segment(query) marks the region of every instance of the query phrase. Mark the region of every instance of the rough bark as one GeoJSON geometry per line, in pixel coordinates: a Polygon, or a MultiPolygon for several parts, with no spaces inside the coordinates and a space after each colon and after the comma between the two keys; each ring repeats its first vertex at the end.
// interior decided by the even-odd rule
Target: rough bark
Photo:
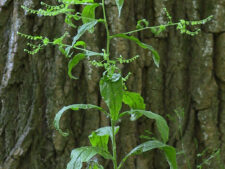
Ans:
{"type": "MultiPolygon", "coordinates": [[[[107,13],[111,34],[133,30],[138,19],[147,18],[151,25],[166,23],[166,18],[162,8],[166,7],[176,21],[182,18],[190,20],[197,20],[214,14],[213,21],[202,27],[202,33],[194,38],[186,35],[181,35],[173,28],[169,28],[167,32],[156,37],[147,31],[136,34],[142,41],[150,44],[157,49],[161,57],[160,68],[156,68],[153,63],[150,52],[139,48],[133,43],[120,39],[113,40],[111,46],[111,57],[121,54],[128,58],[140,54],[141,58],[134,63],[122,67],[124,74],[128,72],[133,73],[127,84],[128,89],[141,93],[147,105],[147,109],[160,114],[167,118],[170,128],[170,144],[176,147],[178,152],[186,152],[178,155],[179,169],[194,169],[217,150],[221,150],[220,155],[211,159],[203,168],[209,169],[222,169],[225,165],[225,76],[225,0],[169,0],[130,0],[125,2],[121,18],[117,18],[117,9],[113,0],[107,0],[107,13]],[[184,108],[184,117],[180,122],[175,113],[180,108],[184,108]],[[198,157],[205,149],[206,153],[202,156],[198,157]]],[[[52,124],[54,116],[62,106],[77,103],[88,103],[105,106],[99,94],[98,83],[102,70],[94,68],[86,61],[82,62],[75,70],[74,74],[80,78],[76,81],[69,79],[67,75],[67,61],[55,47],[48,47],[32,57],[23,51],[27,41],[17,35],[17,31],[35,35],[39,34],[53,38],[62,34],[67,29],[73,36],[77,32],[70,29],[65,25],[63,16],[53,17],[40,17],[27,14],[19,7],[23,4],[32,8],[38,8],[40,1],[30,0],[0,0],[0,6],[0,112],[0,169],[63,169],[69,160],[70,152],[73,148],[88,144],[87,137],[93,129],[110,124],[108,119],[96,111],[66,113],[61,121],[62,127],[70,131],[70,136],[65,138],[55,131],[52,124]]],[[[153,121],[143,118],[134,123],[125,118],[121,123],[120,133],[117,138],[120,158],[135,146],[143,141],[139,137],[147,129],[156,132],[153,121]]],[[[131,158],[126,164],[126,169],[165,169],[169,167],[160,151],[154,151],[143,155],[137,158],[131,158]]],[[[90,48],[96,51],[101,50],[104,46],[104,30],[103,26],[98,26],[95,34],[87,34],[84,38],[88,43],[90,48]]],[[[104,163],[108,168],[112,168],[110,163],[104,163]]]]}

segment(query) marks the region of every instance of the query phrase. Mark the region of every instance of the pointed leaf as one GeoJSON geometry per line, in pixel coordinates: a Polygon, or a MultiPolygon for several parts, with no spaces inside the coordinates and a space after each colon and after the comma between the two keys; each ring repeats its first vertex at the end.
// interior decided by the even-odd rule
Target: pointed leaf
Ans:
{"type": "Polygon", "coordinates": [[[74,25],[72,19],[75,17],[73,15],[67,14],[65,18],[65,23],[74,28],[76,28],[76,25],[74,25]]]}
{"type": "Polygon", "coordinates": [[[157,51],[151,46],[142,42],[137,38],[133,36],[128,36],[124,34],[118,34],[111,36],[114,37],[119,37],[131,40],[135,42],[136,44],[145,49],[147,49],[151,51],[153,55],[153,59],[156,66],[159,67],[160,57],[157,51]]]}
{"type": "Polygon", "coordinates": [[[156,140],[152,141],[148,141],[139,145],[129,152],[123,159],[120,165],[120,166],[126,161],[128,157],[135,155],[141,154],[148,151],[155,149],[159,149],[163,150],[166,156],[168,162],[170,166],[170,169],[177,169],[176,154],[176,150],[171,146],[169,146],[156,140]]]}
{"type": "Polygon", "coordinates": [[[85,55],[88,57],[93,56],[104,56],[104,53],[100,53],[92,51],[85,51],[85,55]]]}
{"type": "Polygon", "coordinates": [[[100,81],[100,92],[102,97],[106,103],[110,111],[110,115],[113,121],[117,121],[118,119],[120,110],[122,106],[123,93],[123,89],[122,78],[120,74],[112,74],[114,75],[110,78],[106,75],[103,76],[100,81]]]}
{"type": "MultiPolygon", "coordinates": [[[[112,127],[111,126],[108,126],[100,128],[95,131],[96,132],[98,136],[103,136],[108,135],[112,138],[113,137],[112,132],[112,127]]],[[[115,126],[114,131],[115,136],[117,134],[119,130],[119,126],[115,126]]]]}
{"type": "Polygon", "coordinates": [[[65,111],[69,110],[70,109],[75,111],[81,109],[96,109],[101,111],[107,114],[105,110],[102,108],[94,105],[88,104],[73,104],[75,105],[70,105],[62,108],[56,115],[54,119],[54,125],[56,129],[57,130],[58,130],[60,134],[64,136],[68,136],[69,134],[64,132],[61,130],[59,124],[60,126],[60,121],[61,117],[65,111]]]}
{"type": "MultiPolygon", "coordinates": [[[[132,92],[126,91],[125,91],[123,95],[123,103],[127,104],[131,109],[134,109],[145,110],[145,105],[144,100],[139,93],[132,92]]],[[[131,117],[135,119],[131,119],[134,120],[135,120],[142,116],[142,114],[137,112],[138,113],[133,114],[135,115],[131,117]]]]}
{"type": "Polygon", "coordinates": [[[92,146],[94,147],[98,147],[102,149],[107,152],[108,152],[108,145],[109,135],[105,135],[101,136],[97,135],[97,134],[96,132],[92,132],[92,133],[93,134],[89,135],[89,139],[92,146]]]}
{"type": "Polygon", "coordinates": [[[68,66],[68,74],[70,78],[75,79],[79,79],[77,78],[76,77],[72,75],[72,70],[81,60],[85,58],[85,55],[82,53],[80,53],[76,55],[69,61],[68,66]]]}
{"type": "Polygon", "coordinates": [[[116,4],[118,9],[119,15],[120,18],[122,8],[124,3],[124,0],[116,0],[116,4]]]}
{"type": "MultiPolygon", "coordinates": [[[[97,147],[106,152],[108,152],[108,143],[109,137],[113,138],[112,131],[112,127],[110,126],[105,126],[107,127],[103,127],[98,129],[91,133],[93,134],[89,135],[89,139],[92,146],[93,147],[97,147]]],[[[116,135],[119,130],[119,126],[115,126],[117,127],[114,127],[114,134],[116,135]]]]}
{"type": "Polygon", "coordinates": [[[74,45],[74,47],[81,46],[84,48],[86,48],[86,43],[83,41],[77,41],[74,45]]]}
{"type": "MultiPolygon", "coordinates": [[[[89,137],[90,142],[93,147],[98,147],[102,149],[107,152],[108,152],[108,141],[110,136],[112,140],[113,135],[112,137],[112,127],[108,126],[107,127],[103,127],[98,129],[93,132],[92,133],[89,137]]],[[[118,126],[114,128],[116,129],[114,130],[115,134],[115,136],[118,131],[119,131],[119,127],[118,126]]]]}
{"type": "Polygon", "coordinates": [[[106,159],[111,159],[112,157],[110,153],[102,151],[102,150],[96,147],[83,147],[75,149],[71,152],[71,159],[69,163],[67,165],[67,169],[81,169],[83,165],[82,163],[85,162],[87,162],[96,155],[98,154],[103,156],[106,159]]]}
{"type": "Polygon", "coordinates": [[[94,4],[86,5],[83,10],[81,15],[82,17],[83,24],[87,23],[94,20],[92,19],[95,19],[95,11],[96,7],[101,6],[97,3],[92,3],[94,4]]]}
{"type": "Polygon", "coordinates": [[[95,20],[90,22],[89,22],[85,24],[83,24],[80,28],[79,26],[77,34],[73,39],[72,46],[76,43],[79,38],[87,31],[92,29],[98,22],[99,21],[95,20]]]}
{"type": "Polygon", "coordinates": [[[168,141],[169,133],[169,128],[165,119],[161,116],[157,114],[150,111],[140,110],[129,110],[131,111],[127,111],[120,114],[120,117],[124,116],[125,114],[129,114],[132,116],[130,117],[135,116],[137,116],[134,114],[139,113],[147,117],[148,118],[156,120],[156,125],[159,132],[164,143],[166,143],[168,141]]]}

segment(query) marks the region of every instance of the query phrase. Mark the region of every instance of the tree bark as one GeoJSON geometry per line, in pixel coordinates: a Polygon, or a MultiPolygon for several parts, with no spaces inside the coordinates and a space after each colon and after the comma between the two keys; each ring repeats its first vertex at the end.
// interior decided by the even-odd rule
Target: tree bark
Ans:
{"type": "MultiPolygon", "coordinates": [[[[223,169],[225,165],[225,40],[225,0],[169,0],[131,0],[125,1],[121,18],[117,14],[117,8],[113,0],[106,0],[107,15],[111,34],[133,30],[138,20],[144,18],[150,21],[150,25],[159,25],[167,22],[163,9],[165,6],[176,22],[180,19],[193,20],[202,19],[210,15],[214,15],[213,20],[209,23],[201,27],[202,31],[198,36],[192,37],[180,34],[176,29],[171,27],[163,34],[156,36],[147,31],[134,34],[142,41],[150,44],[157,49],[161,57],[160,62],[160,68],[156,68],[151,57],[151,53],[138,47],[133,43],[126,40],[118,39],[113,40],[111,44],[111,57],[118,57],[120,54],[128,58],[138,55],[142,56],[135,62],[121,67],[124,73],[133,72],[127,83],[128,90],[141,93],[145,100],[147,109],[162,115],[167,119],[170,129],[170,137],[169,144],[177,147],[179,169],[194,169],[201,164],[206,169],[223,169]],[[184,110],[184,118],[179,119],[174,111],[184,110]],[[216,150],[220,150],[220,155],[215,155],[216,150]],[[207,163],[203,164],[207,159],[211,159],[207,163]]],[[[64,16],[50,17],[44,17],[27,14],[20,8],[21,4],[38,10],[40,1],[32,0],[0,0],[0,7],[0,134],[0,169],[61,169],[66,167],[72,149],[88,144],[88,136],[92,131],[102,126],[109,125],[109,120],[102,114],[96,111],[67,112],[61,120],[61,126],[70,131],[70,137],[63,137],[53,128],[53,120],[55,115],[63,106],[78,103],[87,103],[105,106],[100,96],[98,84],[102,71],[91,66],[87,59],[75,68],[74,74],[80,79],[76,81],[68,78],[67,71],[68,60],[63,57],[56,47],[49,46],[34,56],[29,55],[23,51],[28,41],[16,35],[18,31],[26,34],[47,36],[51,39],[61,36],[67,29],[73,36],[77,33],[64,24],[64,16]]],[[[134,147],[144,141],[138,137],[144,134],[144,130],[153,131],[157,135],[153,121],[143,118],[133,123],[128,119],[122,119],[119,135],[117,136],[119,160],[134,147]]],[[[130,169],[168,169],[168,164],[160,151],[153,151],[138,157],[133,157],[127,161],[125,168],[130,169]]],[[[98,51],[105,47],[105,31],[103,25],[98,25],[94,34],[86,34],[83,38],[88,44],[89,48],[98,51]]],[[[112,168],[112,164],[105,162],[105,168],[112,168]]],[[[100,10],[96,16],[101,16],[100,10]]]]}

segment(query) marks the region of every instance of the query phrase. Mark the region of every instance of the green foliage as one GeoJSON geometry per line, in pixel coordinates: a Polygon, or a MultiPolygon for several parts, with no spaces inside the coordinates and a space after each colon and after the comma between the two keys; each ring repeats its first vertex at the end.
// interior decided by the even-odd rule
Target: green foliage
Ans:
{"type": "Polygon", "coordinates": [[[69,134],[65,132],[63,132],[60,128],[60,121],[61,117],[65,111],[69,110],[70,109],[76,111],[80,109],[96,109],[101,111],[107,114],[107,112],[102,108],[94,105],[88,104],[73,104],[75,105],[70,105],[62,108],[56,115],[54,119],[54,125],[57,131],[58,129],[59,133],[63,135],[64,136],[68,136],[69,134]]]}
{"type": "MultiPolygon", "coordinates": [[[[150,30],[154,35],[158,35],[164,31],[170,26],[175,26],[181,32],[192,36],[198,34],[200,30],[190,31],[187,27],[192,26],[201,25],[211,20],[211,16],[200,21],[191,21],[181,20],[177,23],[173,23],[172,18],[166,9],[164,9],[166,15],[168,19],[168,23],[164,25],[153,26],[149,26],[149,21],[143,19],[138,21],[135,30],[123,33],[111,35],[108,25],[105,8],[105,1],[102,0],[102,3],[97,3],[92,0],[58,0],[59,5],[54,6],[41,2],[43,9],[34,10],[23,6],[21,7],[29,13],[41,16],[55,16],[61,14],[65,14],[65,23],[73,28],[77,28],[77,33],[72,39],[67,31],[61,36],[51,41],[48,37],[27,35],[23,33],[17,33],[21,36],[33,42],[26,45],[32,50],[24,49],[30,54],[35,54],[48,45],[52,45],[57,46],[60,52],[69,60],[68,65],[68,74],[71,79],[78,79],[72,75],[73,68],[82,60],[88,58],[88,61],[94,66],[104,68],[104,72],[99,84],[101,95],[108,107],[109,113],[102,108],[98,106],[87,104],[76,104],[63,107],[56,115],[54,119],[54,125],[61,135],[68,136],[68,132],[63,132],[60,128],[60,120],[63,114],[68,110],[72,110],[76,111],[80,109],[84,110],[91,109],[95,109],[104,113],[111,121],[111,126],[102,127],[92,132],[89,136],[91,146],[74,149],[71,153],[71,159],[67,166],[67,169],[82,169],[84,161],[87,165],[87,169],[103,169],[103,166],[92,158],[98,154],[104,158],[112,160],[114,169],[118,169],[122,168],[125,161],[131,156],[136,155],[155,149],[159,149],[163,151],[171,169],[177,169],[176,156],[176,152],[173,147],[166,145],[169,137],[169,128],[165,119],[161,116],[150,111],[145,110],[146,107],[143,99],[140,94],[133,92],[129,92],[124,84],[131,74],[130,71],[124,78],[118,65],[130,63],[141,57],[139,55],[126,59],[121,55],[113,57],[110,56],[110,41],[114,38],[123,38],[135,42],[139,47],[151,51],[153,60],[156,66],[159,67],[160,57],[157,51],[151,46],[142,42],[136,37],[130,34],[145,30],[150,30]],[[126,155],[118,166],[117,164],[116,141],[115,137],[119,130],[118,122],[121,121],[123,116],[128,114],[131,115],[131,120],[136,120],[142,116],[152,119],[156,121],[156,126],[160,135],[160,139],[144,136],[149,140],[134,148],[131,152],[126,155]],[[86,33],[93,33],[95,26],[99,23],[103,23],[106,30],[106,47],[101,53],[86,49],[87,44],[79,39],[86,33]],[[97,7],[102,8],[103,18],[95,18],[95,11],[97,7]],[[72,5],[82,5],[82,12],[76,12],[72,5]],[[122,103],[128,105],[130,110],[120,113],[122,107],[122,103]],[[110,152],[108,143],[110,138],[112,149],[110,152]],[[78,20],[82,20],[82,25],[77,24],[78,20]],[[91,56],[97,56],[97,59],[92,60],[91,56]],[[66,41],[72,41],[72,44],[67,44],[66,41]]],[[[125,0],[115,0],[118,10],[119,16],[121,15],[121,11],[125,0]]]]}
{"type": "Polygon", "coordinates": [[[124,3],[124,0],[115,0],[116,2],[116,4],[118,8],[119,16],[121,15],[121,11],[124,3]]]}
{"type": "Polygon", "coordinates": [[[83,165],[83,162],[88,162],[93,157],[98,154],[102,156],[103,158],[108,159],[112,159],[112,157],[110,153],[103,150],[103,149],[96,147],[83,147],[79,148],[72,150],[71,155],[71,159],[67,165],[67,169],[81,169],[83,165]]]}
{"type": "Polygon", "coordinates": [[[101,95],[108,107],[110,112],[110,116],[113,121],[117,121],[119,117],[119,113],[122,106],[123,93],[123,89],[122,78],[120,74],[114,74],[110,75],[105,75],[101,78],[100,83],[100,89],[101,95]]]}
{"type": "Polygon", "coordinates": [[[141,144],[136,147],[129,152],[122,160],[118,168],[119,169],[120,169],[122,165],[128,158],[129,157],[135,155],[141,154],[143,153],[157,148],[163,150],[166,156],[168,162],[170,166],[170,169],[177,169],[176,156],[176,150],[172,147],[155,140],[156,141],[148,141],[141,144]]]}
{"type": "MultiPolygon", "coordinates": [[[[93,147],[97,147],[101,148],[105,151],[108,152],[108,141],[110,136],[111,140],[113,138],[113,134],[111,126],[106,126],[108,127],[104,127],[100,128],[93,132],[92,133],[89,137],[90,142],[93,147]]],[[[114,131],[114,135],[116,135],[117,134],[119,130],[119,126],[115,127],[113,128],[115,128],[114,131]]]]}
{"type": "Polygon", "coordinates": [[[80,27],[79,26],[77,34],[73,39],[72,46],[77,42],[77,41],[86,31],[93,32],[92,28],[93,30],[93,27],[99,22],[97,20],[93,20],[95,21],[88,22],[84,24],[80,27]]]}
{"type": "Polygon", "coordinates": [[[124,91],[123,96],[123,103],[127,104],[132,109],[136,109],[145,110],[145,105],[144,100],[139,93],[131,92],[128,91],[124,91]]]}
{"type": "Polygon", "coordinates": [[[86,5],[83,10],[82,13],[82,18],[83,24],[87,23],[91,21],[95,20],[95,11],[96,7],[100,6],[100,4],[96,3],[94,3],[90,5],[86,5]]]}
{"type": "MultiPolygon", "coordinates": [[[[132,92],[126,91],[125,91],[123,95],[123,103],[128,105],[131,109],[132,110],[138,109],[141,110],[145,110],[145,105],[144,100],[139,93],[132,92]]],[[[142,113],[136,112],[134,113],[132,113],[131,120],[135,120],[142,116],[142,113]]]]}
{"type": "Polygon", "coordinates": [[[131,115],[131,120],[133,121],[138,119],[136,118],[141,116],[139,115],[143,115],[150,119],[154,119],[156,122],[157,129],[158,129],[162,139],[165,144],[168,140],[169,136],[169,128],[165,119],[161,116],[157,114],[150,111],[140,110],[135,110],[137,109],[133,110],[132,110],[124,112],[120,114],[120,118],[127,114],[131,115]],[[138,112],[138,116],[137,114],[138,112]]]}
{"type": "Polygon", "coordinates": [[[85,54],[81,53],[80,53],[76,55],[75,55],[72,60],[69,61],[68,68],[68,74],[70,78],[75,79],[79,79],[75,77],[74,77],[71,72],[73,68],[74,67],[83,59],[85,58],[85,54]]]}
{"type": "Polygon", "coordinates": [[[160,59],[158,52],[151,46],[142,42],[137,38],[133,36],[128,36],[124,34],[115,34],[117,35],[113,35],[112,38],[117,38],[115,37],[120,38],[128,39],[135,42],[136,44],[145,49],[146,49],[150,50],[153,54],[153,59],[156,66],[159,67],[159,63],[160,59]]]}

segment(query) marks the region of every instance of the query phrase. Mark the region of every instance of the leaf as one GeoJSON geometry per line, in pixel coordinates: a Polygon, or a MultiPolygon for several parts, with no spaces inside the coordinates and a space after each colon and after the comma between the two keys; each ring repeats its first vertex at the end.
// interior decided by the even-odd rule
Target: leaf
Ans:
{"type": "Polygon", "coordinates": [[[93,147],[97,147],[101,148],[105,151],[108,152],[108,145],[109,135],[104,135],[100,136],[96,134],[98,133],[94,132],[91,132],[93,133],[90,135],[89,134],[89,139],[91,144],[93,147]]]}
{"type": "Polygon", "coordinates": [[[145,105],[144,100],[139,93],[132,92],[126,91],[124,91],[123,96],[123,102],[128,105],[130,105],[128,106],[132,109],[138,109],[143,110],[145,109],[145,105]]]}
{"type": "Polygon", "coordinates": [[[110,111],[111,120],[116,121],[118,120],[120,110],[122,106],[123,93],[123,89],[122,78],[120,74],[115,74],[115,72],[111,78],[110,78],[106,75],[103,76],[100,81],[100,92],[102,97],[106,103],[110,111]]]}
{"type": "Polygon", "coordinates": [[[96,7],[101,6],[97,3],[92,3],[94,4],[86,5],[83,10],[81,15],[82,17],[83,24],[87,23],[94,20],[92,19],[95,19],[95,11],[96,7]]]}
{"type": "Polygon", "coordinates": [[[156,66],[159,67],[160,57],[157,51],[151,46],[142,42],[137,38],[133,36],[128,36],[124,34],[118,34],[111,36],[114,37],[118,37],[128,39],[134,41],[136,44],[145,49],[147,49],[151,51],[153,55],[153,59],[156,66]]]}
{"type": "Polygon", "coordinates": [[[61,130],[59,124],[60,126],[60,121],[61,117],[65,111],[69,110],[70,109],[75,111],[81,109],[96,109],[101,111],[105,113],[106,114],[108,113],[102,108],[94,105],[88,104],[73,104],[75,105],[71,105],[63,107],[56,115],[54,119],[54,126],[56,129],[57,130],[58,130],[60,134],[64,136],[68,136],[69,134],[65,132],[64,132],[61,130]]]}
{"type": "MultiPolygon", "coordinates": [[[[123,103],[127,104],[131,109],[134,109],[145,110],[145,105],[144,100],[139,93],[132,92],[126,91],[125,91],[123,95],[123,103]]],[[[132,121],[137,119],[142,116],[142,114],[137,112],[135,113],[134,113],[132,117],[132,121]]]]}
{"type": "Polygon", "coordinates": [[[65,23],[74,28],[76,28],[76,25],[73,24],[72,19],[73,18],[75,17],[73,15],[67,14],[65,18],[65,23]]]}
{"type": "MultiPolygon", "coordinates": [[[[92,146],[93,147],[97,147],[106,152],[108,152],[108,143],[109,137],[113,138],[112,131],[112,127],[110,126],[105,126],[107,127],[103,127],[98,129],[91,133],[93,134],[89,135],[89,139],[92,146]]],[[[117,127],[114,127],[114,132],[115,136],[117,134],[119,130],[119,126],[115,126],[117,127]]]]}
{"type": "Polygon", "coordinates": [[[176,150],[171,146],[169,146],[156,140],[152,141],[148,141],[139,145],[129,152],[123,159],[120,165],[122,165],[127,159],[127,158],[131,156],[140,154],[157,148],[163,150],[166,156],[168,162],[170,166],[170,169],[177,169],[176,154],[176,150]]]}
{"type": "Polygon", "coordinates": [[[78,28],[78,30],[77,34],[73,39],[72,46],[76,43],[79,38],[88,30],[92,29],[98,22],[99,21],[95,20],[90,22],[89,22],[85,24],[84,24],[78,28]]]}
{"type": "MultiPolygon", "coordinates": [[[[100,128],[95,131],[99,137],[100,136],[108,135],[112,138],[113,138],[112,131],[112,127],[111,126],[108,126],[100,128]]],[[[115,136],[117,134],[119,130],[119,126],[115,126],[114,131],[115,136]]]]}
{"type": "Polygon", "coordinates": [[[112,159],[112,157],[110,153],[102,151],[102,150],[96,147],[83,147],[79,148],[72,150],[71,155],[71,159],[69,163],[67,165],[67,169],[81,169],[83,165],[82,163],[85,162],[87,162],[96,155],[99,154],[103,156],[104,158],[108,159],[112,159]]]}
{"type": "Polygon", "coordinates": [[[122,8],[124,3],[124,0],[116,0],[116,4],[118,9],[119,15],[120,18],[122,8]]]}
{"type": "Polygon", "coordinates": [[[75,79],[79,79],[77,78],[76,77],[72,75],[72,70],[81,60],[85,58],[85,54],[81,53],[80,53],[76,55],[69,61],[68,66],[68,74],[70,78],[75,79]]]}
{"type": "Polygon", "coordinates": [[[84,48],[86,48],[86,43],[83,41],[77,41],[74,45],[74,47],[81,46],[84,48]]]}
{"type": "Polygon", "coordinates": [[[100,53],[91,51],[85,51],[85,55],[88,57],[93,56],[104,56],[104,53],[100,53]]]}
{"type": "Polygon", "coordinates": [[[127,111],[120,114],[120,118],[126,114],[130,114],[131,116],[132,121],[133,119],[136,120],[135,118],[132,118],[132,116],[136,116],[135,113],[139,113],[147,117],[147,118],[156,120],[156,125],[159,132],[164,143],[166,143],[168,141],[169,133],[169,128],[165,119],[161,116],[157,114],[150,111],[140,110],[129,110],[131,111],[127,111]]]}

